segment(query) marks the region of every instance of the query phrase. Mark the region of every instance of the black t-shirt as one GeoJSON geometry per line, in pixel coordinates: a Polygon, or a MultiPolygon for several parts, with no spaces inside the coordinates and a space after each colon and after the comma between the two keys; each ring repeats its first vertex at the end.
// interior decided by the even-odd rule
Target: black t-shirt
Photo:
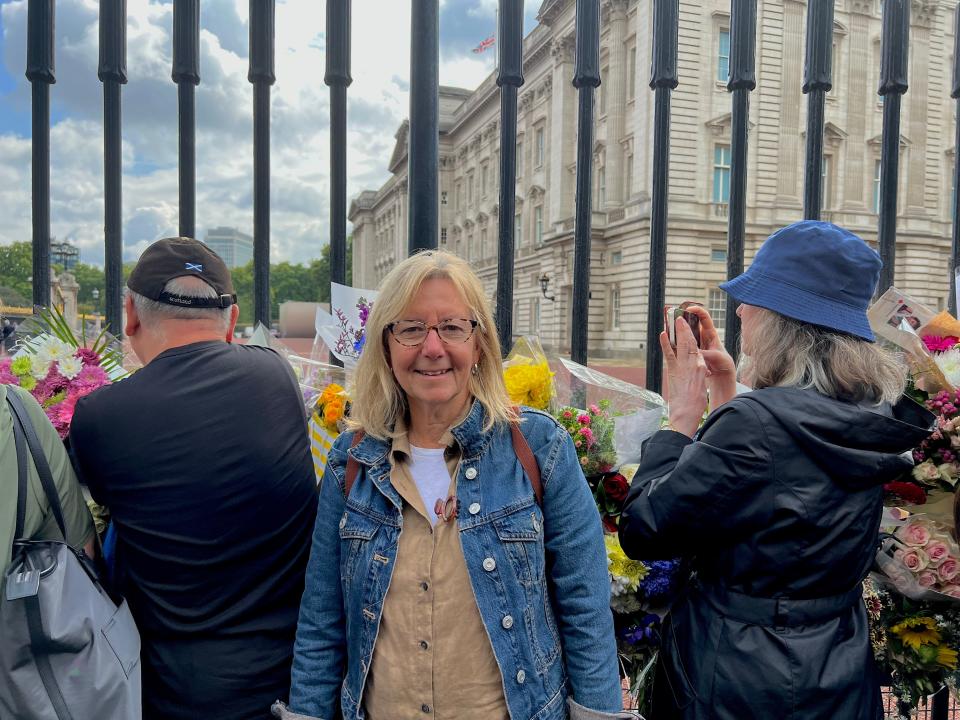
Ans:
{"type": "Polygon", "coordinates": [[[110,508],[117,530],[117,555],[123,590],[146,642],[245,636],[294,636],[316,508],[315,483],[301,395],[290,366],[271,349],[212,341],[169,349],[127,379],[98,390],[78,402],[72,424],[70,442],[78,473],[96,501],[110,508]]]}

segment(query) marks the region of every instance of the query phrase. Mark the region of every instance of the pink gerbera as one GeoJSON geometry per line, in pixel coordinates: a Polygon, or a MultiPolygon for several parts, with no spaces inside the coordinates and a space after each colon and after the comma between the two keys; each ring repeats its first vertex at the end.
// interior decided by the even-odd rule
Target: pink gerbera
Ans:
{"type": "Polygon", "coordinates": [[[83,394],[87,394],[91,391],[109,383],[109,378],[107,374],[101,367],[94,365],[85,365],[71,384],[71,388],[83,394]]]}
{"type": "Polygon", "coordinates": [[[930,352],[944,352],[952,349],[960,342],[960,338],[949,336],[943,337],[930,335],[926,335],[921,338],[930,352]]]}

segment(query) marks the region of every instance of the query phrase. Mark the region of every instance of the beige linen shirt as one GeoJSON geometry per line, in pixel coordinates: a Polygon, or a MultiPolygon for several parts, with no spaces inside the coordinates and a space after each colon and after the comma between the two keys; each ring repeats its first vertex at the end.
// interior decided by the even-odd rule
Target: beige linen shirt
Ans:
{"type": "MultiPolygon", "coordinates": [[[[396,563],[384,604],[363,701],[369,720],[509,720],[501,675],[473,593],[459,537],[457,521],[439,519],[433,528],[428,518],[434,507],[426,508],[409,470],[410,446],[405,427],[398,425],[399,435],[394,439],[391,454],[391,482],[404,500],[402,532],[399,537],[396,563]]],[[[456,471],[462,453],[449,430],[441,441],[448,447],[445,456],[451,477],[449,495],[456,495],[456,471]]]]}

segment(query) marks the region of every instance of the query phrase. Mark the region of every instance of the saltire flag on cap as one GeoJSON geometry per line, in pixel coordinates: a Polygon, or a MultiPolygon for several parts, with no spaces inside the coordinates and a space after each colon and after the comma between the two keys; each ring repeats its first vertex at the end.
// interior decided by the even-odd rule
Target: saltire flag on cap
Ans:
{"type": "Polygon", "coordinates": [[[478,54],[483,52],[491,47],[495,44],[495,37],[496,36],[492,35],[481,41],[477,47],[473,48],[472,52],[478,54]]]}

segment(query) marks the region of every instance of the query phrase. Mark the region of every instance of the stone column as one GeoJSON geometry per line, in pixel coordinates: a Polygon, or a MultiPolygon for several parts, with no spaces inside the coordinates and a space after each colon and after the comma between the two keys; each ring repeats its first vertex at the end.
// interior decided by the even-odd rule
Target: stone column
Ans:
{"type": "Polygon", "coordinates": [[[806,6],[795,0],[786,0],[784,10],[782,78],[781,87],[780,140],[778,158],[777,196],[782,202],[800,202],[800,180],[803,166],[800,148],[800,117],[802,66],[799,60],[804,56],[803,38],[802,33],[806,6]]]}
{"type": "Polygon", "coordinates": [[[652,0],[638,0],[636,14],[636,31],[637,43],[636,66],[630,69],[636,75],[636,95],[633,114],[634,136],[634,164],[633,171],[634,185],[641,200],[649,199],[651,188],[652,154],[652,130],[651,109],[653,102],[653,95],[648,85],[650,79],[652,23],[652,0]]]}
{"type": "MultiPolygon", "coordinates": [[[[574,216],[574,177],[569,168],[575,163],[576,135],[576,106],[577,90],[572,86],[575,42],[572,36],[556,36],[553,41],[551,52],[554,61],[553,68],[550,133],[548,150],[551,155],[549,171],[550,201],[545,224],[545,233],[553,224],[574,216]]],[[[524,141],[533,143],[532,129],[528,128],[524,141]]],[[[532,168],[525,167],[525,176],[530,175],[532,168]]],[[[528,157],[532,166],[533,156],[531,152],[528,157]]],[[[532,213],[526,220],[532,224],[532,213]]]]}
{"type": "Polygon", "coordinates": [[[626,67],[627,63],[625,41],[627,0],[607,0],[603,7],[606,23],[609,27],[608,42],[608,79],[609,87],[600,91],[607,93],[606,112],[607,133],[606,156],[604,165],[606,184],[606,209],[622,206],[624,199],[624,157],[621,143],[625,134],[626,90],[626,73],[633,70],[626,67]]]}
{"type": "Polygon", "coordinates": [[[843,187],[844,209],[864,210],[869,195],[865,197],[868,176],[872,187],[873,168],[870,162],[870,173],[865,170],[865,148],[862,142],[866,137],[866,120],[875,102],[876,87],[872,85],[872,65],[870,31],[871,0],[853,0],[850,4],[850,27],[845,42],[849,43],[848,72],[845,88],[848,95],[845,129],[852,142],[845,143],[845,171],[843,175],[843,187]]]}
{"type": "Polygon", "coordinates": [[[929,98],[930,22],[937,9],[932,5],[924,5],[914,10],[914,22],[910,32],[909,50],[910,60],[910,86],[905,96],[906,102],[902,105],[907,118],[902,127],[909,128],[903,134],[907,136],[910,142],[906,167],[900,171],[907,174],[905,211],[923,212],[925,201],[929,108],[934,105],[933,98],[929,98]]]}

